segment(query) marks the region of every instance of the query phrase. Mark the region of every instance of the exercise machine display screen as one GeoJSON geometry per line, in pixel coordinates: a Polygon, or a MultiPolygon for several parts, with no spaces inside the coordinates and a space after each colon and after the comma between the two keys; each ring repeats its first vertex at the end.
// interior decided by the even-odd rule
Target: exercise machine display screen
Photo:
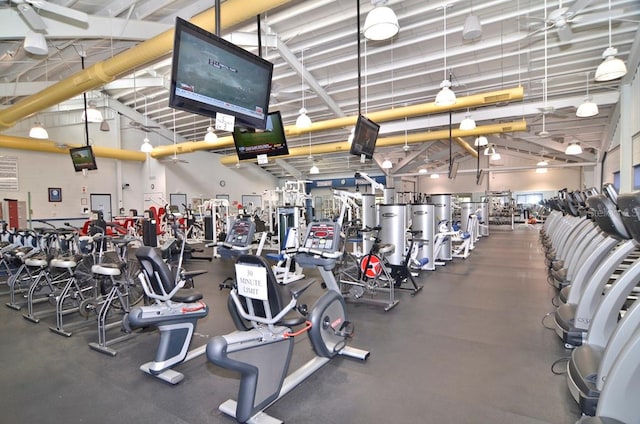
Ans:
{"type": "Polygon", "coordinates": [[[304,247],[322,250],[335,250],[335,240],[336,230],[334,225],[328,224],[312,224],[309,229],[305,242],[304,247]]]}
{"type": "Polygon", "coordinates": [[[225,242],[238,246],[246,246],[250,244],[252,240],[253,234],[252,227],[252,222],[243,220],[239,220],[234,223],[228,236],[225,242]]]}

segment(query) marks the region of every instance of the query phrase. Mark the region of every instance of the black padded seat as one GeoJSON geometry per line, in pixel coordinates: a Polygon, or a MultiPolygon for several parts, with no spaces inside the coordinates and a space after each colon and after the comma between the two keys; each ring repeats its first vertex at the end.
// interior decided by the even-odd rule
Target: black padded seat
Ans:
{"type": "MultiPolygon", "coordinates": [[[[278,283],[271,267],[267,262],[265,258],[254,255],[240,255],[235,263],[263,267],[266,269],[267,281],[267,294],[269,305],[271,312],[274,317],[282,311],[287,303],[283,299],[282,289],[278,283]]],[[[229,295],[227,305],[232,319],[237,329],[241,331],[245,331],[251,328],[247,322],[241,317],[231,296],[229,295]]],[[[251,302],[255,315],[266,319],[266,314],[263,301],[242,296],[238,296],[244,304],[245,310],[248,310],[247,306],[247,302],[251,302]]],[[[288,327],[294,327],[302,324],[306,321],[306,317],[297,313],[293,314],[288,314],[276,324],[288,327]]]]}
{"type": "Polygon", "coordinates": [[[598,400],[601,392],[597,389],[598,370],[605,350],[589,345],[583,345],[576,348],[572,353],[572,360],[569,361],[568,372],[572,381],[576,384],[580,392],[580,398],[579,402],[582,412],[587,415],[595,415],[598,400]]]}
{"type": "MultiPolygon", "coordinates": [[[[136,250],[136,256],[154,292],[159,295],[166,293],[170,293],[175,287],[175,277],[168,265],[164,262],[160,253],[157,249],[147,246],[142,246],[136,250]]],[[[192,289],[183,289],[178,290],[170,300],[177,302],[192,303],[202,299],[202,293],[192,289]]]]}

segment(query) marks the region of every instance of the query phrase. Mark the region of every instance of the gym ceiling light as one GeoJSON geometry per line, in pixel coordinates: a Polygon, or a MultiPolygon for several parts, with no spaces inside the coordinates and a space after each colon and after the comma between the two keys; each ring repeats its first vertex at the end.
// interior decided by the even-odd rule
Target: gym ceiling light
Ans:
{"type": "Polygon", "coordinates": [[[140,148],[140,151],[146,153],[151,153],[153,150],[153,146],[152,146],[148,137],[145,137],[143,141],[143,143],[140,148]]]}
{"type": "Polygon", "coordinates": [[[576,142],[573,142],[568,145],[565,151],[565,154],[570,155],[578,155],[583,153],[581,146],[576,142]]]}
{"type": "Polygon", "coordinates": [[[48,139],[49,137],[47,130],[44,128],[40,122],[35,122],[29,132],[29,136],[30,138],[41,139],[48,139]]]}
{"type": "Polygon", "coordinates": [[[88,108],[83,112],[82,117],[83,122],[86,118],[88,122],[97,123],[102,123],[104,119],[102,114],[97,108],[97,103],[91,99],[88,103],[88,108]]]}
{"type": "Polygon", "coordinates": [[[390,39],[398,33],[399,29],[399,25],[397,17],[393,10],[385,5],[389,2],[386,0],[371,0],[374,7],[368,14],[365,20],[363,30],[363,34],[368,40],[379,41],[390,39]]]}
{"type": "Polygon", "coordinates": [[[447,50],[446,37],[447,33],[446,20],[446,10],[450,5],[445,4],[443,8],[444,20],[443,42],[444,60],[444,79],[440,85],[441,89],[436,96],[435,100],[435,104],[439,106],[450,106],[456,103],[457,99],[455,94],[450,88],[452,85],[450,79],[447,78],[447,50]]]}
{"type": "Polygon", "coordinates": [[[612,39],[611,23],[612,19],[611,14],[611,0],[609,0],[608,8],[609,10],[609,47],[603,52],[602,56],[604,60],[598,67],[595,73],[595,80],[601,82],[614,80],[623,77],[627,72],[626,64],[620,59],[615,57],[619,51],[612,45],[611,37],[612,39]]]}

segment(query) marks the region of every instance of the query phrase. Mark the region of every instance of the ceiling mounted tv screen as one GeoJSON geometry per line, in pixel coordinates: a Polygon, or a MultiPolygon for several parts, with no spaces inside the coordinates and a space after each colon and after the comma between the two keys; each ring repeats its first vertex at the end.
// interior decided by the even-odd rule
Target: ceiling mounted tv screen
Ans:
{"type": "Polygon", "coordinates": [[[370,160],[373,156],[379,131],[380,125],[372,121],[361,115],[358,118],[354,131],[354,137],[350,149],[350,153],[359,156],[363,156],[370,160]]]}
{"type": "Polygon", "coordinates": [[[236,126],[264,129],[266,124],[273,69],[273,64],[185,20],[177,18],[175,32],[169,105],[174,108],[215,118],[217,112],[234,116],[236,126]]]}
{"type": "Polygon", "coordinates": [[[97,165],[94,153],[91,146],[82,146],[84,147],[70,148],[69,151],[73,165],[76,172],[81,172],[84,170],[97,170],[97,165]]]}
{"type": "Polygon", "coordinates": [[[264,131],[256,131],[244,128],[236,128],[233,133],[233,137],[236,150],[239,160],[254,159],[259,155],[276,156],[286,155],[289,153],[281,116],[279,110],[268,114],[266,126],[264,131]]]}

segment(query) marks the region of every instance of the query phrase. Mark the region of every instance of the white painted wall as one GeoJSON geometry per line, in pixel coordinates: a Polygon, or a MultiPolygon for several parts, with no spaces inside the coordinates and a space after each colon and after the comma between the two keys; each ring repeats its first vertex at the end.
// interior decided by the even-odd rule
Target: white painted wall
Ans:
{"type": "MultiPolygon", "coordinates": [[[[60,154],[7,149],[0,149],[0,155],[14,156],[18,158],[19,191],[0,191],[0,199],[9,198],[30,202],[31,215],[33,219],[57,219],[77,222],[87,218],[81,214],[83,208],[89,207],[90,193],[111,194],[113,211],[116,215],[121,207],[127,215],[130,208],[142,213],[145,208],[145,198],[155,197],[168,200],[170,193],[186,193],[188,199],[195,197],[215,198],[216,194],[228,194],[231,201],[240,202],[243,194],[261,194],[266,189],[274,189],[277,185],[277,180],[256,166],[244,165],[239,169],[234,167],[228,168],[219,163],[220,155],[203,152],[179,155],[178,158],[190,162],[173,164],[150,158],[145,163],[101,158],[97,158],[98,171],[89,171],[87,176],[74,171],[70,157],[65,149],[60,154]],[[48,202],[48,187],[62,189],[62,202],[48,202]],[[222,179],[227,183],[223,188],[219,183],[222,179]]],[[[154,133],[147,134],[135,129],[127,129],[128,119],[113,118],[109,120],[110,132],[99,131],[99,124],[90,124],[89,135],[92,145],[138,150],[146,134],[154,146],[170,142],[154,133]]],[[[81,121],[74,124],[55,128],[47,128],[51,140],[60,143],[79,145],[85,144],[84,125],[81,121]]],[[[26,137],[31,123],[26,121],[7,131],[8,135],[26,137]]]]}

